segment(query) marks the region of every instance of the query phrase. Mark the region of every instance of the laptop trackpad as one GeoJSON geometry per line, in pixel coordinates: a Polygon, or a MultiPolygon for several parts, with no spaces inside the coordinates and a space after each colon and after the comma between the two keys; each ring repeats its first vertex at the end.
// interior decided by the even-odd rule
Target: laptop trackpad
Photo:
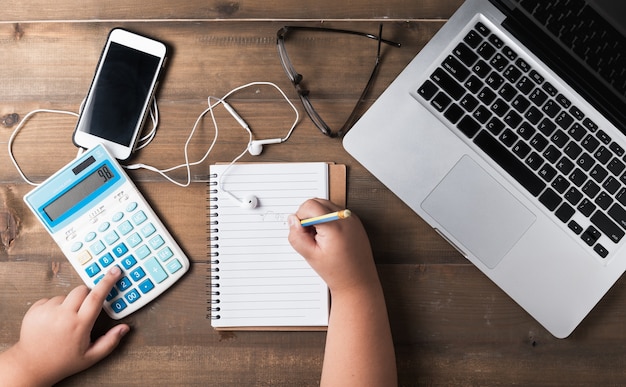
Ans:
{"type": "Polygon", "coordinates": [[[450,233],[462,244],[459,248],[466,249],[481,260],[488,268],[494,268],[525,232],[535,220],[535,215],[522,204],[468,156],[464,156],[429,195],[422,204],[422,208],[450,233]]]}

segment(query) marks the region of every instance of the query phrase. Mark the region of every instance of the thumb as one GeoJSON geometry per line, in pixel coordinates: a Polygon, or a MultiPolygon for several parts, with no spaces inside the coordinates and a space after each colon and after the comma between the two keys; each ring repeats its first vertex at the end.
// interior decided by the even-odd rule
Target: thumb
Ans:
{"type": "Polygon", "coordinates": [[[92,365],[101,360],[112,352],[119,344],[122,338],[130,331],[130,327],[126,324],[120,324],[110,329],[106,334],[98,338],[92,345],[90,349],[86,352],[85,357],[92,365]]]}

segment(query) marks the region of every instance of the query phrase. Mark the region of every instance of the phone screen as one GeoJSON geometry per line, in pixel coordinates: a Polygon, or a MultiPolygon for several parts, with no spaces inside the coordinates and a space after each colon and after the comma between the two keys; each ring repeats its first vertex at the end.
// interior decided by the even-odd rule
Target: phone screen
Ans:
{"type": "Polygon", "coordinates": [[[78,130],[88,133],[125,146],[130,146],[133,139],[134,129],[142,118],[143,108],[150,93],[152,83],[160,64],[159,57],[124,46],[115,42],[110,42],[110,47],[104,59],[100,72],[92,86],[91,97],[84,106],[78,130]]]}

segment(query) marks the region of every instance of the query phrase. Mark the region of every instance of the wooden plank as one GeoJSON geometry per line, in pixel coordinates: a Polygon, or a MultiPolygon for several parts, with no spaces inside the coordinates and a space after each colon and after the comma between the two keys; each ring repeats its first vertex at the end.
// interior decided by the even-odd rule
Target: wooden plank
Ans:
{"type": "Polygon", "coordinates": [[[267,19],[323,20],[336,19],[382,19],[448,18],[461,4],[462,0],[400,0],[351,2],[347,3],[327,0],[317,1],[276,0],[269,2],[260,2],[252,0],[226,1],[221,0],[173,2],[165,0],[148,1],[144,0],[129,1],[115,0],[105,2],[94,0],[80,1],[78,8],[76,0],[64,0],[53,2],[38,0],[30,0],[3,6],[0,21],[15,22],[34,20],[109,20],[192,19],[240,19],[244,20],[267,19]]]}
{"type": "MultiPolygon", "coordinates": [[[[568,340],[559,340],[551,336],[472,265],[380,265],[379,270],[386,296],[396,349],[400,385],[556,385],[620,384],[626,376],[622,364],[626,357],[619,344],[625,339],[622,327],[626,311],[626,286],[622,281],[613,288],[568,340]]],[[[230,385],[289,384],[312,385],[318,382],[325,336],[323,332],[290,333],[272,332],[216,332],[211,329],[200,307],[204,298],[195,272],[158,301],[129,319],[134,331],[113,355],[93,368],[60,385],[110,384],[110,375],[116,375],[116,383],[130,385],[230,385]]],[[[16,339],[22,312],[35,294],[34,286],[24,287],[17,280],[33,273],[23,268],[40,263],[25,264],[21,262],[0,265],[0,274],[6,289],[21,288],[27,293],[7,292],[1,296],[2,305],[10,305],[0,323],[4,346],[16,339]],[[21,308],[10,298],[23,302],[21,308]],[[6,281],[17,276],[15,283],[6,281]],[[13,270],[18,264],[22,272],[13,270]]]]}
{"type": "MultiPolygon", "coordinates": [[[[291,143],[306,147],[321,135],[305,115],[296,93],[283,70],[276,50],[275,35],[282,23],[266,22],[240,25],[235,23],[168,23],[157,22],[148,24],[127,23],[125,27],[166,39],[172,52],[158,95],[161,119],[157,138],[149,148],[141,152],[133,161],[167,168],[183,161],[182,148],[196,118],[206,107],[206,100],[209,95],[222,96],[233,88],[255,81],[274,82],[284,90],[300,111],[301,119],[291,143]]],[[[36,108],[52,108],[76,112],[88,88],[104,40],[113,23],[35,23],[26,25],[20,40],[10,39],[2,44],[6,56],[0,74],[0,118],[15,114],[21,118],[36,108]]],[[[291,55],[299,69],[306,77],[316,107],[331,126],[338,127],[347,118],[364,86],[372,67],[375,43],[362,38],[353,41],[338,33],[330,37],[314,34],[312,38],[300,35],[294,42],[326,54],[321,60],[298,60],[297,55],[291,55]],[[315,70],[320,66],[341,69],[337,75],[324,76],[315,70]]],[[[29,120],[15,140],[14,153],[25,173],[34,180],[41,181],[74,157],[76,150],[70,142],[76,118],[65,115],[41,113],[29,120]],[[42,165],[40,157],[45,157],[47,162],[42,165]]],[[[236,93],[230,100],[241,116],[248,120],[257,138],[272,138],[286,133],[293,120],[293,113],[277,91],[269,86],[259,86],[236,93]]],[[[387,23],[384,35],[404,43],[401,49],[388,48],[384,51],[383,62],[366,106],[375,99],[440,27],[439,23],[387,23]]],[[[220,127],[220,141],[211,160],[218,161],[232,160],[246,145],[246,134],[222,109],[218,109],[217,116],[220,127]]],[[[206,116],[192,145],[191,160],[199,159],[212,141],[214,132],[210,119],[206,116]]],[[[0,181],[17,182],[21,180],[4,152],[0,154],[0,181]]],[[[329,23],[324,25],[376,32],[376,23],[329,23]]],[[[15,125],[0,129],[0,144],[6,143],[15,125]]],[[[282,147],[296,160],[305,153],[295,145],[291,148],[282,147]]],[[[199,180],[205,174],[205,170],[196,168],[193,173],[199,180]]],[[[173,173],[181,180],[186,174],[183,169],[173,173]]],[[[345,153],[336,146],[337,154],[327,154],[333,158],[345,153]]],[[[154,179],[154,173],[140,175],[142,179],[154,179]]],[[[10,26],[0,25],[9,34],[10,26]]]]}

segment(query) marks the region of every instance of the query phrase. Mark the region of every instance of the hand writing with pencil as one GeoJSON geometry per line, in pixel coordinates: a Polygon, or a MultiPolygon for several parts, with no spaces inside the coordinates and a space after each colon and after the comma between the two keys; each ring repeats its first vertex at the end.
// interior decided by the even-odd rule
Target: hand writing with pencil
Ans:
{"type": "Polygon", "coordinates": [[[307,261],[326,282],[331,292],[332,306],[329,322],[321,385],[330,384],[368,386],[391,386],[397,384],[395,357],[385,302],[368,237],[358,217],[353,214],[341,218],[331,215],[334,221],[328,221],[304,227],[302,219],[319,218],[342,209],[328,200],[312,199],[302,204],[296,213],[289,217],[290,232],[288,241],[307,261]]]}

